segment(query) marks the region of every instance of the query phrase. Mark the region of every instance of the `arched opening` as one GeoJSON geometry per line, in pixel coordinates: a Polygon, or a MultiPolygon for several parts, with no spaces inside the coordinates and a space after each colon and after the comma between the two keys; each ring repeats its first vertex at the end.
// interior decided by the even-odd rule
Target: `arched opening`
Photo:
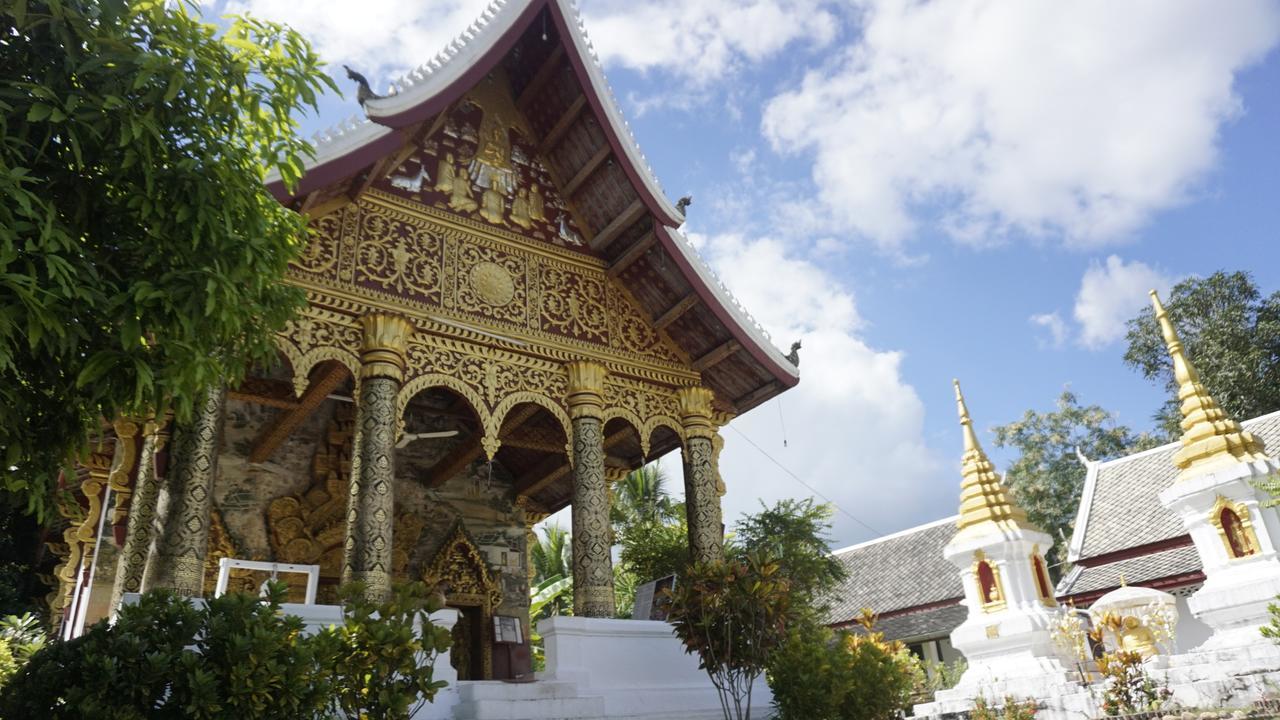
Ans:
{"type": "Polygon", "coordinates": [[[980,558],[976,564],[975,571],[980,597],[985,610],[994,610],[996,606],[1002,604],[1004,600],[1003,594],[1000,588],[997,571],[988,560],[980,558]]]}
{"type": "Polygon", "coordinates": [[[1036,548],[1033,553],[1031,562],[1039,596],[1042,602],[1049,604],[1054,604],[1054,598],[1051,585],[1046,567],[1043,559],[1036,548]]]}
{"type": "Polygon", "coordinates": [[[1226,545],[1232,559],[1245,557],[1253,555],[1256,551],[1251,540],[1250,535],[1238,513],[1232,507],[1222,507],[1219,512],[1219,523],[1226,541],[1226,545]]]}

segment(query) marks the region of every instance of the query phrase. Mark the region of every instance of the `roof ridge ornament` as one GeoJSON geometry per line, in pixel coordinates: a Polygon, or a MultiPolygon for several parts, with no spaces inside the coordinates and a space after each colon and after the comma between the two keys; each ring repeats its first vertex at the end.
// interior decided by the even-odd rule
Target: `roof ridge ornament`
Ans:
{"type": "Polygon", "coordinates": [[[1173,455],[1173,461],[1180,471],[1179,480],[1214,470],[1227,465],[1243,462],[1247,463],[1267,459],[1265,444],[1260,438],[1242,429],[1239,423],[1225,413],[1217,402],[1205,389],[1194,366],[1186,355],[1184,346],[1155,290],[1151,290],[1150,294],[1156,319],[1172,361],[1181,414],[1181,448],[1173,455]]]}
{"type": "Polygon", "coordinates": [[[1029,521],[1024,510],[1012,501],[995,468],[980,445],[958,380],[953,380],[964,445],[962,460],[962,473],[960,515],[956,525],[961,534],[968,529],[993,524],[1003,530],[1012,529],[1037,530],[1029,521]]]}

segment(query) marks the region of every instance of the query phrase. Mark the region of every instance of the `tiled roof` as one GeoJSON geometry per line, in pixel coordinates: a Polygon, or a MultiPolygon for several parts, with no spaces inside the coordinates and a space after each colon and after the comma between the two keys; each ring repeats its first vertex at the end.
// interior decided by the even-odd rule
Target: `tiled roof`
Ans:
{"type": "MultiPolygon", "coordinates": [[[[1186,533],[1180,519],[1161,504],[1158,494],[1174,483],[1178,471],[1171,458],[1180,446],[1175,442],[1151,450],[1110,461],[1097,463],[1085,488],[1081,513],[1072,542],[1072,561],[1084,559],[1177,537],[1186,533]]],[[[1280,451],[1280,411],[1243,422],[1242,426],[1264,440],[1271,454],[1280,451]]]]}
{"type": "MultiPolygon", "coordinates": [[[[957,602],[953,604],[913,611],[881,619],[874,625],[874,630],[883,634],[886,640],[916,641],[947,636],[967,618],[967,608],[957,602]]],[[[854,625],[852,629],[861,632],[861,626],[854,625]]]]}
{"type": "Polygon", "coordinates": [[[1095,567],[1078,566],[1060,582],[1057,591],[1058,597],[1074,595],[1119,587],[1123,583],[1139,585],[1163,578],[1200,571],[1202,567],[1198,553],[1193,545],[1186,545],[1109,563],[1095,567]]]}
{"type": "Polygon", "coordinates": [[[956,533],[956,518],[952,517],[834,552],[848,572],[848,578],[827,597],[831,605],[827,618],[829,624],[847,623],[857,616],[863,608],[869,608],[879,614],[960,598],[964,595],[959,572],[943,556],[943,549],[956,533]]]}

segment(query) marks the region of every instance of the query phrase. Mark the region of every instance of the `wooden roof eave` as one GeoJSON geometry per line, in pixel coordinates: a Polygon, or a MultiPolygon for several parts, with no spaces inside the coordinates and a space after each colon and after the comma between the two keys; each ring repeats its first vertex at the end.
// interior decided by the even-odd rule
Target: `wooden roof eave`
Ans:
{"type": "MultiPolygon", "coordinates": [[[[729,331],[747,353],[767,371],[780,385],[778,392],[796,385],[799,380],[799,369],[790,363],[773,344],[764,331],[745,311],[720,283],[678,230],[659,225],[656,233],[662,247],[674,261],[682,275],[708,308],[729,331]]],[[[750,408],[742,407],[737,410],[742,412],[750,408]]],[[[758,398],[758,403],[769,398],[758,398]]]]}

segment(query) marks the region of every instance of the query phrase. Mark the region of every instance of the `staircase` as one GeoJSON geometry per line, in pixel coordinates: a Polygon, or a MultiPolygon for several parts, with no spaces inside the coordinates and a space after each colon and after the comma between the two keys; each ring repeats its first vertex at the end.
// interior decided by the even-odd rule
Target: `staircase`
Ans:
{"type": "Polygon", "coordinates": [[[528,683],[507,683],[498,681],[459,682],[459,702],[454,708],[454,720],[600,720],[605,717],[604,698],[599,696],[585,697],[579,695],[576,683],[561,681],[539,681],[528,683]]]}

